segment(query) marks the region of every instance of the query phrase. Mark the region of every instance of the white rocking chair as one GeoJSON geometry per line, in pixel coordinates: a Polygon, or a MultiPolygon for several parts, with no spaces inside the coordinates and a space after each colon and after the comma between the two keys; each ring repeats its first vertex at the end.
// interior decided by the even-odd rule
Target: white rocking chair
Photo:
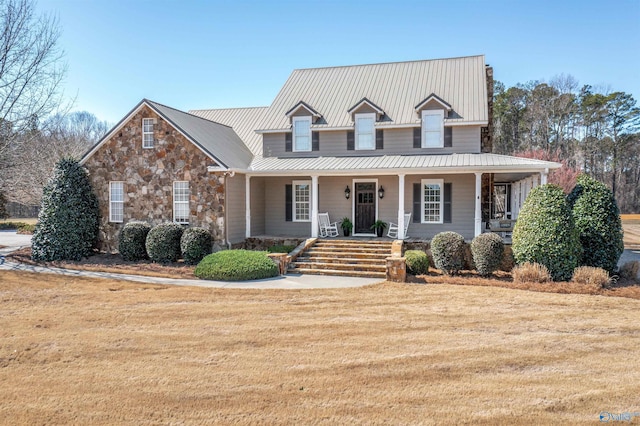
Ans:
{"type": "Polygon", "coordinates": [[[318,223],[319,225],[320,237],[338,237],[338,231],[337,222],[331,223],[329,217],[329,213],[318,213],[318,223]]]}
{"type": "MultiPolygon", "coordinates": [[[[398,224],[391,222],[389,224],[388,234],[387,232],[387,237],[395,239],[397,239],[398,235],[398,224]]],[[[407,232],[408,228],[411,218],[412,213],[405,213],[404,216],[404,238],[408,238],[407,232]]]]}

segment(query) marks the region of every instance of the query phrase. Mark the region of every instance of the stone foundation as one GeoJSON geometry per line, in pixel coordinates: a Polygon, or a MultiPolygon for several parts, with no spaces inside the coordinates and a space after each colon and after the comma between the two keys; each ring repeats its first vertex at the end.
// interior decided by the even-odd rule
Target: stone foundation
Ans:
{"type": "Polygon", "coordinates": [[[306,240],[306,238],[284,237],[251,237],[246,239],[243,243],[234,244],[233,248],[240,248],[248,250],[266,250],[270,247],[277,245],[287,245],[296,247],[306,240]]]}

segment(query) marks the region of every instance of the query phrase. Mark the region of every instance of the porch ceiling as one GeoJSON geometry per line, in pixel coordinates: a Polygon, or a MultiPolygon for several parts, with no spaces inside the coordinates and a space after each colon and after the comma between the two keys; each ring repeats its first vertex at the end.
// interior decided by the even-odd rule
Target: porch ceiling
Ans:
{"type": "Polygon", "coordinates": [[[270,157],[266,158],[255,158],[247,172],[252,175],[320,174],[325,175],[362,175],[374,173],[380,175],[395,175],[399,173],[429,173],[454,174],[478,172],[489,173],[502,173],[506,176],[518,174],[524,177],[531,174],[561,167],[559,163],[516,157],[485,153],[479,154],[418,155],[347,156],[343,157],[285,158],[270,157]]]}

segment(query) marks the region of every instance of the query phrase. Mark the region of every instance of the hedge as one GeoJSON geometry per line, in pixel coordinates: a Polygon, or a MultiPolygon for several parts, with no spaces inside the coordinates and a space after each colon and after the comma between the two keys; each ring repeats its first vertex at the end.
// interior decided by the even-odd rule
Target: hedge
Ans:
{"type": "Polygon", "coordinates": [[[196,267],[194,273],[198,278],[210,280],[236,281],[261,279],[272,277],[279,275],[279,267],[268,257],[266,252],[243,250],[225,250],[206,256],[196,267]]]}
{"type": "Polygon", "coordinates": [[[418,250],[407,250],[405,253],[406,265],[407,273],[414,275],[422,275],[428,273],[429,263],[428,256],[424,251],[418,250]]]}

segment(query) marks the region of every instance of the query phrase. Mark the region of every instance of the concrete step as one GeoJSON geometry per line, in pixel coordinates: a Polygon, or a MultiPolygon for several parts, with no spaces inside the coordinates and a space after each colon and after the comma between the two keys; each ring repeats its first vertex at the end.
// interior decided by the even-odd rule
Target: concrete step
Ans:
{"type": "Polygon", "coordinates": [[[384,241],[369,241],[347,240],[317,240],[315,245],[329,245],[352,246],[390,246],[392,245],[392,241],[388,240],[384,241]]]}
{"type": "Polygon", "coordinates": [[[335,252],[348,253],[352,252],[365,253],[370,253],[374,254],[378,253],[383,254],[391,254],[391,249],[384,248],[354,247],[344,248],[340,247],[320,246],[313,246],[306,251],[310,251],[335,252]]]}
{"type": "Polygon", "coordinates": [[[386,279],[386,272],[355,271],[351,270],[347,271],[341,270],[321,269],[299,268],[289,269],[289,273],[295,273],[315,275],[342,276],[362,277],[373,278],[377,278],[386,279]]]}
{"type": "Polygon", "coordinates": [[[310,261],[304,262],[297,261],[292,263],[292,266],[296,268],[319,269],[328,269],[350,271],[361,271],[382,272],[386,272],[386,265],[356,264],[358,263],[344,263],[324,262],[310,261]]]}
{"type": "Polygon", "coordinates": [[[327,256],[314,256],[312,257],[303,255],[297,258],[296,261],[302,261],[306,262],[313,261],[317,262],[334,263],[342,263],[365,264],[370,264],[377,265],[386,264],[386,258],[377,257],[372,257],[369,255],[363,255],[367,257],[356,257],[350,252],[347,257],[341,255],[327,256]]]}

